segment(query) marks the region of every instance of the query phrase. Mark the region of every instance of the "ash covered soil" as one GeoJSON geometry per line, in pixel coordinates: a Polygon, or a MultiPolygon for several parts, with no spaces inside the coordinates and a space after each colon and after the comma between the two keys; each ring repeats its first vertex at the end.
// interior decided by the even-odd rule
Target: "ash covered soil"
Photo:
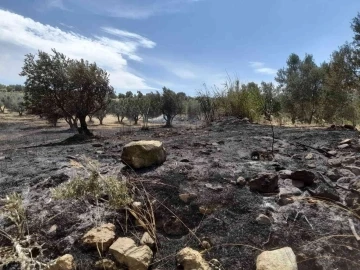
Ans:
{"type": "MultiPolygon", "coordinates": [[[[201,251],[205,250],[200,244],[204,239],[212,245],[203,254],[206,260],[217,259],[220,263],[219,269],[255,269],[256,258],[262,251],[290,246],[296,255],[299,269],[360,269],[360,245],[349,226],[349,218],[353,221],[356,230],[360,233],[360,221],[355,208],[360,196],[356,189],[360,186],[358,178],[360,174],[359,135],[357,131],[314,128],[274,127],[274,158],[270,158],[273,138],[271,126],[246,123],[240,119],[228,118],[217,121],[207,127],[181,126],[176,123],[172,129],[154,127],[147,131],[136,129],[128,130],[112,127],[92,127],[97,137],[87,141],[65,140],[74,135],[64,127],[51,128],[40,120],[29,117],[21,120],[0,122],[0,198],[14,191],[22,193],[26,209],[29,233],[39,244],[43,244],[43,254],[38,255],[41,260],[51,260],[69,252],[74,256],[78,269],[93,269],[94,262],[100,259],[98,252],[85,248],[81,243],[81,237],[90,229],[104,222],[112,222],[116,227],[117,237],[129,236],[138,242],[144,231],[127,212],[110,210],[104,205],[85,200],[53,200],[50,189],[86,172],[74,162],[81,154],[98,161],[102,175],[123,175],[131,181],[141,183],[154,200],[154,209],[159,247],[154,257],[152,269],[176,269],[175,254],[185,246],[201,251]],[[162,140],[167,152],[167,161],[159,167],[134,172],[121,163],[120,158],[123,146],[132,140],[162,140]],[[265,172],[278,175],[279,191],[260,193],[236,181],[240,177],[244,177],[247,183],[265,172]],[[285,170],[297,171],[304,170],[315,175],[313,183],[306,185],[290,179],[291,173],[285,170]],[[180,199],[179,194],[196,194],[188,203],[180,199]],[[260,153],[260,160],[251,160],[251,153],[256,150],[260,153]],[[271,222],[261,222],[257,219],[262,213],[271,222]],[[350,139],[344,149],[339,148],[340,141],[350,139]],[[186,226],[177,222],[178,217],[186,226]]],[[[9,232],[14,229],[9,222],[0,219],[0,226],[9,232]]],[[[5,238],[0,238],[0,246],[10,245],[5,238]]]]}

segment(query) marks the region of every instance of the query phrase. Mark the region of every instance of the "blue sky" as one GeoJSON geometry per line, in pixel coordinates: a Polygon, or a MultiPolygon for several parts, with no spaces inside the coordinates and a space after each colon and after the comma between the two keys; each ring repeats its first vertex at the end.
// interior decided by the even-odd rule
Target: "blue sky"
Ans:
{"type": "Polygon", "coordinates": [[[0,83],[22,83],[25,79],[18,76],[25,53],[35,53],[38,49],[48,51],[53,47],[71,57],[95,61],[102,67],[109,71],[112,84],[118,92],[142,90],[147,91],[160,90],[164,86],[193,95],[206,84],[210,86],[214,84],[221,86],[228,75],[236,76],[243,82],[273,81],[277,69],[284,67],[288,55],[294,52],[303,57],[305,53],[313,54],[318,63],[329,59],[331,53],[346,41],[351,41],[353,34],[350,28],[350,22],[360,10],[360,1],[355,0],[230,0],[30,0],[0,0],[0,83]]]}

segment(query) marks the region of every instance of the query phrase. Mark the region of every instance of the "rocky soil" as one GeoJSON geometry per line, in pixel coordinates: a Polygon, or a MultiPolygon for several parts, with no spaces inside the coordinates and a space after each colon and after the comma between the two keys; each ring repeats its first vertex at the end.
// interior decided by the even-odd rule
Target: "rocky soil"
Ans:
{"type": "MultiPolygon", "coordinates": [[[[227,118],[202,128],[187,125],[168,129],[155,127],[147,131],[96,127],[96,139],[85,141],[69,139],[73,134],[63,128],[50,128],[40,121],[31,118],[30,121],[0,122],[0,198],[14,191],[22,193],[27,213],[29,234],[42,246],[42,254],[37,254],[39,260],[49,261],[65,254],[72,254],[78,269],[94,269],[95,262],[100,259],[99,252],[84,245],[82,239],[90,229],[107,223],[114,224],[116,237],[129,237],[139,244],[144,231],[127,211],[115,211],[89,200],[54,200],[49,190],[77,176],[86,174],[76,161],[82,155],[98,161],[102,175],[121,175],[136,184],[144,187],[153,200],[156,223],[158,247],[152,259],[151,269],[176,269],[176,253],[186,247],[203,252],[204,259],[217,263],[217,269],[256,269],[256,258],[263,251],[286,247],[291,247],[295,254],[299,269],[360,269],[360,245],[353,233],[360,230],[360,221],[358,207],[360,199],[360,171],[359,136],[358,131],[317,128],[274,127],[274,144],[271,126],[251,124],[236,118],[227,118]],[[145,139],[163,141],[167,154],[167,160],[161,166],[133,171],[122,164],[120,157],[124,145],[132,141],[145,139]]],[[[14,229],[10,222],[0,218],[0,226],[10,234],[14,229]]],[[[112,253],[104,253],[101,257],[115,261],[112,253]]],[[[0,237],[0,246],[10,246],[9,241],[0,237]]],[[[13,263],[3,269],[16,269],[13,263]]]]}

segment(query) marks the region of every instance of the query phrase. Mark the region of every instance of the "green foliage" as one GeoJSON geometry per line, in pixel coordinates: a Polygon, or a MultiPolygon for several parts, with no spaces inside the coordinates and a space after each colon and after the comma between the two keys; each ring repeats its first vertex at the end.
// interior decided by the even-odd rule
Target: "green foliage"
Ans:
{"type": "Polygon", "coordinates": [[[92,171],[89,179],[78,177],[53,189],[52,193],[55,199],[80,199],[87,198],[98,199],[103,197],[107,197],[109,205],[115,209],[119,209],[129,204],[132,200],[130,195],[125,181],[118,180],[114,177],[100,177],[99,173],[95,171],[92,171]]]}
{"type": "Polygon", "coordinates": [[[199,120],[201,116],[201,111],[200,102],[196,99],[192,98],[188,98],[185,102],[184,105],[186,113],[187,116],[189,120],[199,120]]]}
{"type": "Polygon", "coordinates": [[[165,87],[164,86],[163,91],[161,106],[161,111],[166,122],[166,126],[170,127],[175,116],[183,112],[183,109],[184,95],[181,93],[176,94],[175,92],[165,87]]]}
{"type": "Polygon", "coordinates": [[[109,84],[109,76],[107,72],[97,66],[96,63],[92,63],[82,60],[77,60],[71,59],[60,53],[54,50],[52,55],[45,52],[39,51],[37,56],[30,54],[26,55],[23,68],[21,75],[26,76],[25,89],[25,95],[26,103],[29,109],[38,114],[48,114],[59,108],[64,118],[79,119],[81,126],[79,131],[91,136],[93,134],[87,129],[86,116],[93,114],[107,107],[110,99],[114,94],[114,90],[109,84]]]}
{"type": "Polygon", "coordinates": [[[0,92],[0,112],[3,113],[5,112],[5,108],[13,112],[17,112],[20,116],[24,113],[25,110],[24,95],[22,92],[0,92]]]}

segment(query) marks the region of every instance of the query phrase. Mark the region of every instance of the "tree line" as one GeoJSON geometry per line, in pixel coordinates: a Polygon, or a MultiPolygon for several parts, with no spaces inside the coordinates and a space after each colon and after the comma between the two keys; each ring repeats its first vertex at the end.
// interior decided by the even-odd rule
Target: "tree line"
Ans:
{"type": "MultiPolygon", "coordinates": [[[[311,124],[338,123],[351,122],[354,126],[359,118],[360,98],[359,92],[360,72],[360,13],[352,20],[351,27],[354,33],[353,40],[344,44],[331,54],[329,61],[317,64],[311,54],[307,54],[302,58],[294,53],[288,57],[285,67],[280,69],[274,79],[276,83],[266,82],[241,84],[238,79],[233,80],[229,77],[223,88],[215,87],[210,90],[205,86],[203,90],[199,91],[197,97],[188,97],[184,92],[177,93],[165,87],[160,92],[153,92],[144,94],[139,91],[135,94],[131,92],[116,95],[113,88],[109,82],[109,74],[94,63],[90,63],[84,60],[71,59],[53,49],[52,54],[40,51],[35,55],[31,54],[26,55],[21,75],[26,78],[25,86],[21,88],[24,94],[22,105],[30,113],[39,115],[55,125],[59,119],[63,119],[73,128],[84,134],[91,135],[86,122],[86,118],[97,118],[102,123],[107,114],[111,114],[117,117],[119,124],[126,118],[136,125],[141,118],[144,130],[148,128],[149,119],[163,115],[166,125],[170,127],[175,116],[181,114],[187,114],[189,118],[203,119],[207,122],[212,122],[216,117],[227,116],[245,117],[252,121],[279,119],[280,123],[289,119],[292,123],[298,122],[311,124]]],[[[1,87],[7,91],[1,93],[12,94],[21,92],[18,86],[9,91],[7,87],[1,87]]],[[[1,105],[0,109],[5,107],[3,99],[1,105]]]]}

